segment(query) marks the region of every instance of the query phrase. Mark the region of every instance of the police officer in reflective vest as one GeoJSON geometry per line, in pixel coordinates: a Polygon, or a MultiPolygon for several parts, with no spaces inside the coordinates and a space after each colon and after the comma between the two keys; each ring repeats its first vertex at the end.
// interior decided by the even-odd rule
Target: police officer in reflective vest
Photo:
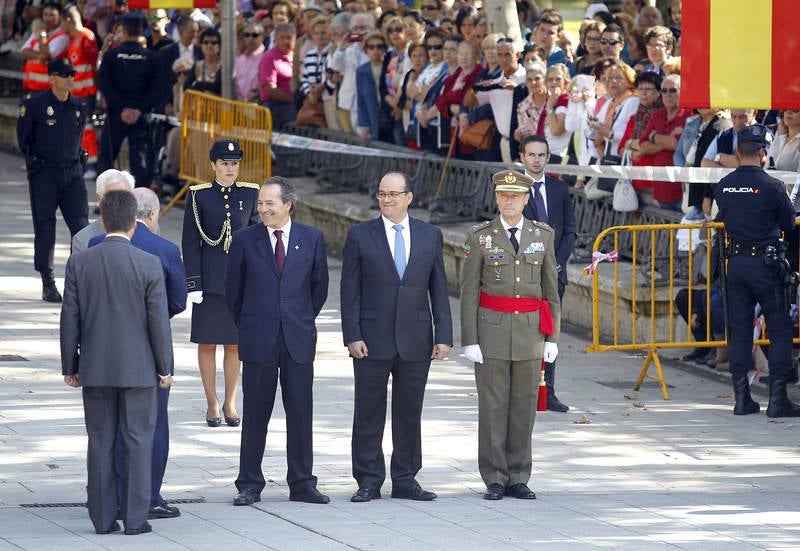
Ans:
{"type": "Polygon", "coordinates": [[[17,124],[17,135],[19,147],[26,159],[34,230],[34,268],[41,273],[43,285],[42,299],[49,302],[61,302],[62,298],[55,284],[53,273],[53,260],[56,235],[56,209],[60,209],[72,237],[88,224],[88,205],[86,188],[82,177],[85,152],[81,148],[81,140],[85,122],[85,116],[80,104],[70,93],[74,71],[69,61],[63,58],[49,62],[48,69],[51,89],[34,95],[22,106],[17,124]]]}
{"type": "Polygon", "coordinates": [[[784,183],[770,176],[763,170],[770,133],[766,127],[756,124],[744,128],[739,132],[736,153],[740,167],[714,185],[713,193],[728,236],[726,292],[727,297],[730,367],[735,397],[734,414],[744,415],[758,412],[761,406],[751,398],[747,373],[752,367],[753,321],[755,305],[759,304],[765,316],[770,343],[769,356],[769,377],[770,395],[767,413],[769,417],[800,417],[800,408],[787,398],[787,381],[791,362],[792,324],[789,314],[789,288],[794,278],[785,257],[784,243],[780,240],[781,232],[791,232],[795,224],[795,213],[786,192],[784,183]]]}
{"type": "Polygon", "coordinates": [[[532,438],[542,361],[553,362],[556,358],[560,324],[560,307],[553,230],[547,224],[526,219],[522,215],[533,179],[523,174],[507,170],[492,176],[500,215],[492,221],[476,225],[467,235],[461,278],[461,330],[465,356],[475,362],[475,374],[479,400],[479,471],[486,485],[485,499],[498,500],[506,496],[522,499],[535,499],[535,493],[527,487],[532,468],[532,438]]]}

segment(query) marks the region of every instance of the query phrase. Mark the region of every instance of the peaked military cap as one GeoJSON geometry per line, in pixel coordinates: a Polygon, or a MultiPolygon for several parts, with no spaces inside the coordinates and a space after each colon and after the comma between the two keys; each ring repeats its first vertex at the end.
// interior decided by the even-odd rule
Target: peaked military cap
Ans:
{"type": "Polygon", "coordinates": [[[493,174],[492,179],[496,191],[527,193],[533,183],[533,179],[526,175],[513,170],[506,170],[493,174]]]}
{"type": "Polygon", "coordinates": [[[48,74],[65,77],[73,76],[76,72],[69,60],[65,58],[53,60],[48,63],[48,74]]]}
{"type": "Polygon", "coordinates": [[[238,142],[231,140],[221,140],[214,143],[209,153],[210,159],[213,162],[217,160],[231,160],[240,161],[243,157],[243,152],[238,142]]]}

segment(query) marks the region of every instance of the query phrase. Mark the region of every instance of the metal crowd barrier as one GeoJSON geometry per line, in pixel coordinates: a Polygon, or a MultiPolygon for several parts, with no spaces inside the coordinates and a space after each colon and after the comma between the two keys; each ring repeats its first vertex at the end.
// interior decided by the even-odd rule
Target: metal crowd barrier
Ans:
{"type": "Polygon", "coordinates": [[[239,172],[239,180],[260,183],[271,176],[272,162],[270,148],[272,133],[272,122],[270,110],[256,104],[230,100],[213,95],[194,91],[187,91],[184,96],[181,124],[181,142],[179,178],[187,182],[163,210],[162,215],[167,213],[186,193],[190,185],[212,181],[213,175],[208,155],[213,142],[222,139],[232,139],[238,141],[245,153],[239,172]]]}
{"type": "MultiPolygon", "coordinates": [[[[718,271],[726,268],[719,256],[718,247],[727,245],[722,223],[676,224],[643,224],[609,227],[601,231],[594,240],[593,249],[595,260],[592,265],[593,333],[592,343],[585,349],[590,352],[625,351],[641,351],[647,354],[634,388],[638,391],[646,377],[654,379],[659,383],[663,399],[668,400],[669,394],[658,350],[678,348],[717,348],[727,346],[726,338],[716,338],[712,331],[712,286],[712,261],[718,262],[718,271]],[[705,340],[694,340],[690,324],[693,310],[693,292],[699,290],[705,293],[705,340]],[[687,289],[688,303],[687,338],[683,339],[676,336],[675,326],[677,309],[674,303],[678,289],[687,289]],[[611,286],[611,304],[600,306],[600,275],[612,271],[611,286]],[[623,281],[620,274],[623,263],[608,256],[623,250],[630,261],[629,281],[623,281]],[[620,312],[630,306],[630,340],[621,337],[620,312]],[[610,339],[601,342],[601,314],[606,321],[611,317],[613,332],[610,339]],[[656,316],[664,316],[668,327],[666,338],[658,336],[656,316]],[[636,321],[649,317],[648,329],[642,334],[636,321]],[[678,231],[684,232],[681,237],[684,247],[678,247],[678,231]],[[655,378],[647,374],[651,365],[655,367],[655,378]],[[697,275],[704,269],[705,275],[697,275]]],[[[754,346],[768,345],[765,323],[754,320],[755,334],[761,337],[754,340],[754,346]]],[[[795,331],[794,344],[800,344],[800,335],[795,331]]]]}

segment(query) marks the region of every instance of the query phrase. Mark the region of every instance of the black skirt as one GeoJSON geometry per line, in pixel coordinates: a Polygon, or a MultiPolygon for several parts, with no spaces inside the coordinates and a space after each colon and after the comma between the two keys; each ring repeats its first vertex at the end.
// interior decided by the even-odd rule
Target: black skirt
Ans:
{"type": "Polygon", "coordinates": [[[238,345],[238,331],[231,314],[222,295],[203,293],[203,301],[199,304],[193,304],[191,326],[191,342],[199,344],[213,344],[238,345]]]}

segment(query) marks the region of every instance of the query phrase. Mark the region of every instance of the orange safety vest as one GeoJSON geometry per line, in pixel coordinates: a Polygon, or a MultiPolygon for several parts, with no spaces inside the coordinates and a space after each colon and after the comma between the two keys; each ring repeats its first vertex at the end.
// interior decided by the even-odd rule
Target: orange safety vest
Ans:
{"type": "MultiPolygon", "coordinates": [[[[22,85],[24,91],[42,91],[50,89],[50,84],[48,74],[47,64],[36,60],[27,60],[23,67],[23,76],[22,85]]],[[[64,29],[58,29],[52,36],[48,36],[47,40],[48,42],[65,34],[64,29]]],[[[35,36],[31,42],[30,47],[35,50],[38,50],[39,38],[35,36]]]]}
{"type": "Polygon", "coordinates": [[[94,34],[88,29],[84,29],[82,33],[72,38],[66,51],[66,55],[76,72],[71,93],[78,98],[93,97],[97,93],[96,74],[96,67],[98,56],[98,49],[94,34]]]}

